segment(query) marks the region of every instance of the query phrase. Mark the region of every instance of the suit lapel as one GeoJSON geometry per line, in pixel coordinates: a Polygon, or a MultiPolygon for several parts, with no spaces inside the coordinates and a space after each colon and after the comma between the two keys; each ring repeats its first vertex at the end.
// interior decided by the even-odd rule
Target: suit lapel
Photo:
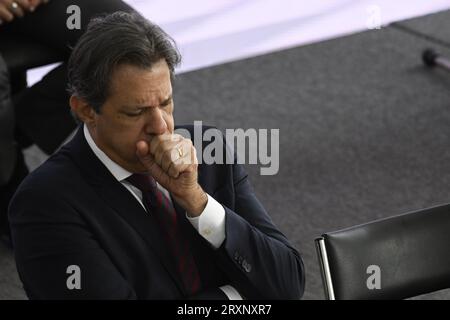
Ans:
{"type": "Polygon", "coordinates": [[[172,258],[169,254],[169,250],[165,247],[162,235],[151,213],[147,213],[129,191],[118,181],[114,177],[97,157],[93,152],[85,140],[83,131],[81,127],[72,141],[67,144],[61,151],[67,153],[79,166],[88,181],[102,200],[111,208],[121,216],[129,225],[133,227],[155,253],[182,293],[186,294],[185,290],[172,258]]]}

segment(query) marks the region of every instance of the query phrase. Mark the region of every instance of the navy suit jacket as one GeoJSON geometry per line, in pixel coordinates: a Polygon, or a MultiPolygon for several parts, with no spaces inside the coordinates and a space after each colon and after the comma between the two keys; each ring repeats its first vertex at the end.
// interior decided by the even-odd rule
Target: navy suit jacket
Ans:
{"type": "MultiPolygon", "coordinates": [[[[10,205],[9,216],[18,272],[29,299],[189,299],[173,262],[151,215],[146,212],[130,192],[112,175],[91,150],[85,138],[81,127],[73,139],[26,178],[16,193],[10,205]],[[68,269],[72,264],[79,267],[81,289],[68,289],[67,281],[74,273],[68,269]]],[[[207,299],[217,297],[218,287],[230,283],[247,299],[297,299],[302,296],[304,288],[304,270],[300,255],[289,243],[285,236],[276,228],[253,192],[245,172],[241,166],[236,164],[199,164],[199,183],[205,191],[224,206],[226,214],[226,238],[220,249],[215,249],[197,232],[186,218],[184,210],[174,201],[175,207],[182,223],[182,228],[191,242],[192,251],[200,273],[203,291],[198,297],[207,299]]],[[[193,133],[193,127],[183,127],[193,133]]]]}

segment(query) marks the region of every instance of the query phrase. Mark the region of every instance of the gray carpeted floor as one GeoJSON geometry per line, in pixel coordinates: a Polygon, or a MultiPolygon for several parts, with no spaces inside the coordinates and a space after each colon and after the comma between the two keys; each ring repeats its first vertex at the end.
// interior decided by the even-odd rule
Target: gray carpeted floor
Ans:
{"type": "Polygon", "coordinates": [[[431,72],[422,66],[420,56],[422,49],[433,44],[394,28],[389,28],[379,31],[367,32],[343,38],[224,65],[180,76],[176,88],[176,121],[184,123],[199,119],[222,128],[280,128],[280,173],[275,176],[258,176],[258,167],[249,167],[257,193],[278,225],[303,254],[307,269],[307,285],[305,298],[312,299],[322,298],[322,288],[313,240],[323,232],[339,229],[375,219],[450,201],[449,191],[450,175],[450,75],[442,72],[431,72]]]}
{"type": "MultiPolygon", "coordinates": [[[[259,176],[259,166],[247,166],[256,192],[279,227],[303,255],[307,270],[305,299],[323,299],[322,287],[313,240],[322,233],[409,211],[449,202],[450,168],[450,75],[438,70],[430,71],[422,66],[420,56],[422,49],[431,46],[450,56],[450,50],[394,26],[377,31],[366,32],[317,44],[297,48],[180,75],[175,85],[176,123],[188,123],[199,120],[222,129],[233,128],[280,129],[280,170],[276,176],[259,176]]],[[[0,248],[0,298],[23,298],[10,254],[0,248]]],[[[450,291],[444,291],[418,298],[438,299],[450,298],[450,291]]]]}
{"type": "Polygon", "coordinates": [[[445,46],[450,47],[450,39],[449,16],[449,11],[445,11],[419,18],[413,19],[408,20],[393,24],[393,26],[398,27],[407,32],[411,32],[413,34],[427,38],[433,41],[441,43],[445,46]]]}

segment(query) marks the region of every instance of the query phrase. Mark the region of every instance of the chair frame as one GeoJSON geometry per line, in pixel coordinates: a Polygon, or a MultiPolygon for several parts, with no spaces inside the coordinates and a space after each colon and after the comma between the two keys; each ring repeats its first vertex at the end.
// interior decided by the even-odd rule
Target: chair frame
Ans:
{"type": "Polygon", "coordinates": [[[319,261],[322,279],[324,286],[324,290],[325,298],[329,300],[336,300],[333,285],[331,274],[326,247],[325,240],[323,237],[318,237],[320,238],[315,239],[315,245],[319,261]]]}

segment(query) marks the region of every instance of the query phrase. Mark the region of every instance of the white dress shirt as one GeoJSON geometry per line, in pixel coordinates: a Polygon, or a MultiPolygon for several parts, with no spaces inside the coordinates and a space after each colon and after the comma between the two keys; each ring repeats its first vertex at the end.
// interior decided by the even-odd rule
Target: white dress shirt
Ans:
{"type": "MultiPolygon", "coordinates": [[[[186,213],[186,217],[203,238],[205,238],[214,248],[218,249],[222,244],[225,239],[225,210],[221,204],[217,202],[214,198],[207,194],[208,199],[206,207],[198,217],[191,218],[186,213]]],[[[88,144],[94,153],[117,180],[132,194],[145,210],[146,209],[142,201],[142,192],[126,180],[129,177],[133,174],[116,163],[107,156],[96,144],[92,138],[85,124],[84,126],[84,134],[88,144]]],[[[227,285],[219,288],[228,296],[229,300],[242,299],[238,292],[231,286],[227,285]]],[[[158,188],[165,194],[170,202],[171,199],[168,191],[157,183],[158,188]]]]}

